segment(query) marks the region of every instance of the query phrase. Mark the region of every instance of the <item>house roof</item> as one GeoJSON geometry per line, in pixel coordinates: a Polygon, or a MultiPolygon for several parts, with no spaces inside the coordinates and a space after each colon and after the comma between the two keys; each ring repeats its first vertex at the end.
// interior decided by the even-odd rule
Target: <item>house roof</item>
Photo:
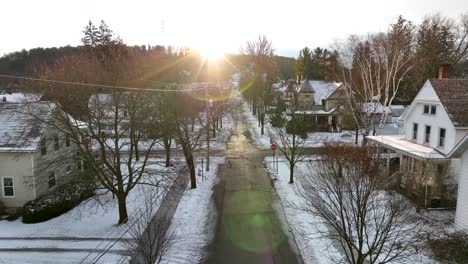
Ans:
{"type": "Polygon", "coordinates": [[[468,134],[466,134],[457,144],[450,152],[448,155],[448,157],[452,158],[453,157],[460,157],[468,148],[468,134]]]}
{"type": "Polygon", "coordinates": [[[39,101],[41,97],[41,95],[40,94],[26,93],[14,93],[8,94],[10,93],[3,93],[5,94],[0,94],[0,103],[15,103],[28,102],[32,102],[39,101]]]}
{"type": "Polygon", "coordinates": [[[37,102],[33,103],[14,103],[0,104],[0,152],[35,152],[45,130],[47,121],[52,117],[52,112],[55,107],[51,102],[37,102]]]}
{"type": "Polygon", "coordinates": [[[303,81],[299,88],[298,92],[301,93],[315,93],[315,91],[310,82],[306,79],[307,80],[303,81]]]}
{"type": "Polygon", "coordinates": [[[422,145],[405,139],[403,135],[393,136],[388,135],[386,136],[367,136],[367,138],[381,144],[385,147],[391,149],[395,151],[402,152],[413,157],[423,159],[447,159],[446,156],[435,149],[428,146],[422,145]]]}
{"type": "Polygon", "coordinates": [[[323,110],[315,110],[299,111],[295,111],[295,114],[300,115],[330,115],[341,114],[334,108],[331,109],[327,111],[323,110]]]}
{"type": "Polygon", "coordinates": [[[445,108],[453,123],[455,127],[459,126],[463,127],[468,126],[468,79],[430,79],[430,82],[440,100],[442,104],[445,108]]]}
{"type": "Polygon", "coordinates": [[[325,100],[329,98],[341,85],[341,83],[332,82],[319,80],[311,80],[309,82],[313,89],[314,89],[315,93],[314,95],[315,105],[323,105],[323,100],[325,100]]]}
{"type": "Polygon", "coordinates": [[[367,113],[376,113],[381,114],[385,112],[387,113],[391,113],[391,111],[388,107],[384,107],[380,102],[370,102],[366,103],[363,103],[362,106],[362,112],[367,113]]]}

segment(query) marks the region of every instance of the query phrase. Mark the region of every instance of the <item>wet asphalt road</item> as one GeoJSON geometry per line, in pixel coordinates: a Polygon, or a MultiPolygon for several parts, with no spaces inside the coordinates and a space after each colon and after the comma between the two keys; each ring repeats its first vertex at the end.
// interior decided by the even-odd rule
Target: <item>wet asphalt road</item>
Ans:
{"type": "MultiPolygon", "coordinates": [[[[294,242],[290,243],[277,214],[277,210],[273,209],[273,205],[277,197],[269,177],[264,168],[263,162],[266,152],[255,148],[248,139],[247,129],[243,122],[238,121],[226,151],[226,162],[220,169],[218,175],[219,181],[214,188],[214,199],[217,210],[218,219],[215,237],[207,249],[208,255],[204,263],[210,264],[231,263],[262,263],[266,264],[275,263],[301,263],[300,258],[292,248],[297,248],[294,242]]],[[[275,203],[275,208],[277,209],[279,203],[275,203]]]]}

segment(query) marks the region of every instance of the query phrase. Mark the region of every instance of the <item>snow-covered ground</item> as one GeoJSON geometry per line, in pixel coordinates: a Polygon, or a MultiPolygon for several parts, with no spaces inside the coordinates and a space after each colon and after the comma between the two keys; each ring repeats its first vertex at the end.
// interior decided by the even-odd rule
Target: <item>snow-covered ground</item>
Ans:
{"type": "MultiPolygon", "coordinates": [[[[253,140],[257,147],[262,148],[270,148],[272,139],[279,144],[279,139],[275,136],[274,129],[269,122],[265,119],[264,130],[264,135],[261,135],[261,128],[258,124],[258,118],[252,114],[252,112],[249,108],[248,104],[244,99],[242,106],[243,114],[247,121],[249,126],[249,130],[253,140]]],[[[304,145],[306,147],[318,147],[322,146],[326,142],[343,142],[354,143],[355,137],[354,132],[350,131],[343,131],[339,133],[319,132],[313,132],[309,133],[304,145]]],[[[361,142],[363,137],[360,134],[358,141],[361,142]]]]}
{"type": "Polygon", "coordinates": [[[198,176],[197,189],[187,189],[179,204],[171,225],[171,229],[175,231],[175,239],[174,243],[170,248],[164,258],[163,263],[167,264],[172,263],[199,263],[203,256],[203,249],[209,242],[214,234],[213,231],[215,226],[216,216],[211,213],[215,211],[213,200],[211,198],[213,190],[212,189],[216,182],[216,177],[219,166],[224,163],[224,157],[211,157],[210,162],[210,170],[204,177],[204,181],[198,176]]]}
{"type": "MultiPolygon", "coordinates": [[[[264,158],[270,175],[274,181],[274,185],[283,205],[287,220],[293,232],[301,254],[306,264],[321,264],[332,263],[331,259],[337,260],[341,258],[342,252],[338,245],[334,243],[328,238],[319,235],[319,230],[326,230],[326,225],[318,218],[299,209],[306,202],[299,193],[299,189],[301,185],[301,178],[309,169],[308,164],[310,160],[315,160],[319,156],[309,156],[304,161],[296,165],[295,176],[295,184],[289,184],[289,166],[285,159],[280,158],[278,165],[278,173],[271,157],[264,158]]],[[[453,225],[453,221],[454,217],[453,212],[441,211],[432,211],[419,214],[419,218],[424,219],[422,229],[429,234],[439,233],[445,231],[449,231],[453,225]]],[[[438,263],[433,257],[432,252],[423,237],[421,242],[415,245],[418,249],[419,253],[413,255],[409,258],[393,263],[402,263],[406,264],[415,263],[438,263]]]]}
{"type": "MultiPolygon", "coordinates": [[[[219,129],[216,133],[216,137],[214,138],[210,138],[210,149],[217,150],[226,149],[227,143],[231,134],[231,129],[232,131],[234,120],[233,122],[232,114],[228,113],[224,115],[223,115],[222,119],[223,127],[219,129]]],[[[205,140],[202,141],[201,148],[206,148],[206,138],[205,136],[205,140]]]]}
{"type": "MultiPolygon", "coordinates": [[[[274,186],[279,196],[285,212],[287,220],[291,228],[305,264],[322,264],[330,263],[331,256],[336,259],[340,257],[340,253],[330,240],[319,235],[319,230],[323,230],[327,227],[316,217],[299,210],[298,207],[304,204],[305,200],[299,195],[300,177],[296,176],[294,184],[289,184],[289,168],[286,160],[280,158],[278,161],[278,174],[274,166],[272,157],[264,158],[270,175],[274,180],[274,186]]],[[[296,168],[296,175],[299,175],[301,168],[296,168]]]]}
{"type": "MultiPolygon", "coordinates": [[[[68,249],[83,249],[83,252],[44,253],[38,252],[0,252],[0,263],[64,263],[63,258],[68,263],[78,263],[87,256],[86,264],[98,254],[89,254],[86,250],[102,250],[111,246],[117,238],[128,238],[128,233],[124,232],[129,228],[125,225],[117,226],[118,214],[117,200],[110,193],[89,199],[65,214],[45,222],[34,224],[23,224],[20,219],[10,222],[5,220],[0,222],[0,248],[43,248],[68,249]],[[13,240],[5,238],[17,238],[13,240]],[[57,255],[56,260],[52,257],[57,255]]],[[[143,204],[146,195],[150,192],[157,192],[157,197],[154,201],[154,206],[159,207],[163,197],[173,182],[180,166],[184,165],[183,161],[176,161],[176,167],[164,168],[164,161],[160,159],[151,159],[147,171],[157,172],[146,177],[142,182],[160,183],[160,187],[145,185],[138,185],[130,193],[127,199],[127,209],[129,213],[129,223],[136,220],[136,213],[143,204]]],[[[106,254],[98,263],[116,263],[121,258],[120,254],[112,253],[113,250],[125,252],[123,245],[119,241],[111,248],[111,253],[106,254]]]]}

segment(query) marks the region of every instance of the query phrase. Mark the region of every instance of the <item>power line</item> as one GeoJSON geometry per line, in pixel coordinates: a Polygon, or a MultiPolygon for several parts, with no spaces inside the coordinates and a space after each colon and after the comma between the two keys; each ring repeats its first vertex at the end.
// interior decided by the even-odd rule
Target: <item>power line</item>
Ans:
{"type": "MultiPolygon", "coordinates": [[[[0,73],[0,77],[4,78],[19,79],[19,80],[36,81],[62,84],[73,85],[77,85],[91,87],[95,87],[115,89],[128,90],[146,91],[159,92],[189,92],[193,91],[204,90],[206,87],[196,88],[194,87],[199,85],[188,85],[185,87],[191,87],[193,88],[187,89],[166,89],[146,88],[134,87],[118,86],[98,84],[81,83],[75,82],[64,81],[45,79],[18,76],[8,75],[1,75],[0,73]]],[[[200,83],[200,86],[218,85],[220,83],[200,83]]]]}

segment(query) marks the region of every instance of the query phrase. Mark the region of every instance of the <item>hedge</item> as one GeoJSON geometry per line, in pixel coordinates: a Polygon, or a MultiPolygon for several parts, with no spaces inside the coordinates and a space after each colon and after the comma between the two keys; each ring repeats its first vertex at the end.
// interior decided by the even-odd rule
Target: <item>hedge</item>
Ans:
{"type": "Polygon", "coordinates": [[[79,182],[77,183],[70,183],[57,187],[53,192],[49,193],[42,197],[28,202],[24,205],[22,223],[37,223],[46,221],[67,212],[76,206],[82,201],[94,195],[96,187],[95,184],[88,182],[79,182]]]}

